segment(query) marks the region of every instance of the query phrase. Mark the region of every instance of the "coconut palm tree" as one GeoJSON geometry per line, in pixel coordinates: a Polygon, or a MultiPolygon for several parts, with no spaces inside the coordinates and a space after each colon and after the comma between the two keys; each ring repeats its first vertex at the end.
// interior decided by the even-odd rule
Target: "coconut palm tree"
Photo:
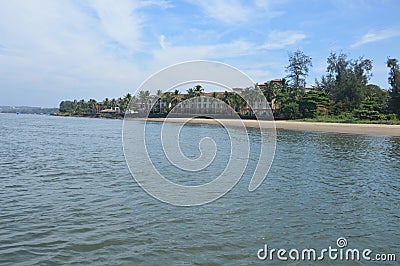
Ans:
{"type": "Polygon", "coordinates": [[[168,92],[164,94],[162,100],[163,98],[163,102],[165,102],[165,107],[164,112],[168,112],[167,113],[171,110],[172,107],[173,95],[171,92],[168,92]]]}
{"type": "Polygon", "coordinates": [[[257,109],[257,103],[260,103],[264,98],[264,96],[261,91],[258,87],[258,84],[256,84],[252,87],[248,87],[243,90],[241,94],[247,103],[247,107],[253,109],[255,111],[254,109],[257,109]]]}
{"type": "Polygon", "coordinates": [[[195,92],[193,88],[189,88],[187,91],[187,93],[185,97],[187,99],[194,97],[195,97],[195,92]]]}
{"type": "Polygon", "coordinates": [[[132,95],[129,93],[121,99],[120,104],[120,108],[122,112],[126,112],[127,109],[130,102],[132,98],[132,95]]]}
{"type": "Polygon", "coordinates": [[[110,104],[112,109],[116,107],[117,103],[116,105],[117,102],[115,98],[111,98],[113,99],[110,101],[110,104]]]}
{"type": "Polygon", "coordinates": [[[91,114],[95,114],[97,111],[97,101],[93,99],[90,99],[88,102],[88,104],[89,110],[91,114]]]}
{"type": "Polygon", "coordinates": [[[245,100],[244,100],[239,94],[235,93],[231,95],[232,99],[232,102],[233,106],[232,106],[235,111],[235,112],[239,112],[242,106],[243,108],[246,104],[245,100]]]}
{"type": "Polygon", "coordinates": [[[108,98],[104,98],[106,99],[103,101],[103,109],[108,109],[110,106],[110,102],[108,98]]]}
{"type": "Polygon", "coordinates": [[[143,111],[147,111],[151,100],[150,93],[151,92],[147,90],[145,91],[141,90],[140,92],[139,90],[138,101],[139,99],[140,109],[142,109],[143,111]]]}
{"type": "Polygon", "coordinates": [[[217,102],[218,97],[218,93],[216,92],[212,92],[211,97],[211,103],[213,108],[213,112],[215,115],[216,111],[216,107],[215,102],[217,102]]]}
{"type": "Polygon", "coordinates": [[[182,101],[182,99],[180,95],[178,94],[180,94],[179,90],[176,89],[172,95],[171,104],[171,108],[175,107],[178,103],[182,101]]]}
{"type": "Polygon", "coordinates": [[[164,94],[162,90],[160,89],[159,88],[156,92],[156,101],[158,104],[158,112],[161,113],[162,109],[161,107],[162,101],[164,94]]]}
{"type": "Polygon", "coordinates": [[[196,85],[193,89],[195,96],[200,96],[204,94],[204,90],[201,85],[196,85]]]}

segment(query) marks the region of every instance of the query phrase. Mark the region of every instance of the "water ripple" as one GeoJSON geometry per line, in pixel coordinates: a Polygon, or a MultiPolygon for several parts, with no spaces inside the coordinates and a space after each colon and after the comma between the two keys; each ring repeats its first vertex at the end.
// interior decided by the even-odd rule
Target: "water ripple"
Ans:
{"type": "MultiPolygon", "coordinates": [[[[269,175],[262,186],[252,194],[247,191],[249,175],[256,161],[251,158],[244,177],[234,189],[216,202],[195,208],[176,207],[161,203],[143,192],[130,175],[125,163],[121,145],[121,121],[111,120],[21,115],[0,115],[0,231],[0,264],[32,265],[37,264],[67,264],[174,265],[257,265],[256,251],[266,243],[275,248],[316,248],[333,246],[338,236],[345,236],[353,248],[369,248],[389,252],[398,252],[400,186],[399,182],[400,138],[279,131],[276,157],[269,175]]],[[[200,126],[204,133],[211,126],[195,125],[187,128],[186,137],[190,143],[200,126]]],[[[255,143],[259,140],[255,133],[249,137],[255,143]]],[[[215,167],[226,161],[222,157],[215,167]]]]}

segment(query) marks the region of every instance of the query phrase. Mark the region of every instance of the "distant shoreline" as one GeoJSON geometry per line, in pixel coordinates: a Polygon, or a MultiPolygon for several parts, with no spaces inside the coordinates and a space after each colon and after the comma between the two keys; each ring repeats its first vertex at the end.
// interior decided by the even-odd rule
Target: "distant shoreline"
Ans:
{"type": "MultiPolygon", "coordinates": [[[[301,131],[335,133],[359,135],[378,135],[385,136],[400,137],[400,125],[372,124],[337,123],[315,122],[302,122],[282,120],[278,120],[274,122],[276,129],[280,129],[301,131]]],[[[243,123],[247,127],[257,127],[259,125],[264,128],[270,128],[274,126],[272,121],[245,120],[245,119],[240,120],[228,119],[218,119],[226,125],[237,126],[243,123]]],[[[146,119],[142,118],[135,118],[131,120],[144,120],[156,122],[182,122],[187,119],[182,118],[150,118],[146,119]]],[[[189,123],[218,124],[217,121],[210,119],[192,119],[189,123]]]]}

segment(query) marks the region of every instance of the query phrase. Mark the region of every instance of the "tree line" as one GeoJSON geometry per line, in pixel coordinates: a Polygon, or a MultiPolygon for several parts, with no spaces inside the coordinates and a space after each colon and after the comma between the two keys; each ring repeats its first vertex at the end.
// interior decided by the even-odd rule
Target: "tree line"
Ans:
{"type": "MultiPolygon", "coordinates": [[[[270,105],[275,117],[279,119],[316,119],[320,118],[352,121],[357,120],[395,120],[400,118],[400,69],[397,58],[387,58],[389,90],[383,89],[376,85],[368,83],[372,75],[373,62],[369,59],[362,57],[351,59],[344,52],[336,53],[331,52],[327,59],[326,73],[320,78],[315,80],[315,85],[310,88],[306,87],[306,79],[312,66],[312,58],[300,50],[289,53],[288,64],[285,69],[287,75],[279,80],[274,80],[261,84],[255,84],[260,90],[252,88],[245,88],[240,95],[226,91],[222,94],[213,93],[212,97],[217,98],[227,103],[237,112],[248,106],[241,96],[255,102],[261,98],[258,92],[262,92],[270,105]]],[[[151,95],[150,91],[139,91],[137,95],[128,94],[117,99],[106,99],[99,103],[93,99],[76,101],[61,101],[59,110],[61,113],[74,115],[87,114],[98,114],[105,110],[118,108],[118,113],[125,113],[130,102],[132,106],[155,113],[167,113],[180,102],[186,99],[204,94],[204,90],[200,84],[188,89],[183,97],[178,90],[168,93],[158,90],[155,95],[151,95]]]]}
{"type": "Polygon", "coordinates": [[[106,98],[101,102],[97,102],[94,98],[87,101],[83,99],[78,101],[79,100],[68,101],[70,100],[63,101],[60,103],[59,110],[60,114],[81,115],[93,115],[98,114],[106,110],[115,110],[115,108],[118,108],[119,112],[124,112],[128,106],[133,96],[129,93],[124,96],[117,99],[113,98],[112,99],[106,98]]]}
{"type": "Polygon", "coordinates": [[[392,120],[400,118],[400,71],[397,59],[387,58],[387,66],[389,70],[388,82],[390,86],[389,90],[382,89],[376,85],[368,83],[372,75],[372,61],[362,57],[355,59],[349,59],[347,54],[331,52],[327,60],[327,66],[326,73],[319,79],[314,80],[316,85],[311,88],[306,88],[306,79],[313,60],[302,51],[298,50],[293,53],[289,53],[289,63],[286,68],[287,76],[278,83],[270,82],[261,87],[265,96],[275,109],[274,113],[276,117],[287,119],[312,118],[322,117],[345,120],[392,120]]]}

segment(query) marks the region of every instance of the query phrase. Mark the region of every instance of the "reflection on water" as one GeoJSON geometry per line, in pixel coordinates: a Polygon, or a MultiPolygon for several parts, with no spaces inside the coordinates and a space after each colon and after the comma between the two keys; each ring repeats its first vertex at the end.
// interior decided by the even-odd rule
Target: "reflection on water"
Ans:
{"type": "MultiPolygon", "coordinates": [[[[257,258],[257,250],[267,244],[273,248],[324,248],[335,245],[336,239],[341,236],[346,237],[351,248],[369,248],[376,252],[399,252],[399,177],[400,138],[279,131],[275,160],[267,178],[257,191],[251,193],[247,190],[251,172],[257,162],[257,142],[260,138],[257,132],[250,130],[252,156],[244,176],[234,189],[216,202],[198,207],[186,208],[163,204],[146,194],[132,179],[125,163],[121,143],[121,121],[93,119],[1,114],[0,119],[0,235],[0,264],[135,264],[156,265],[193,264],[264,265],[257,258]]],[[[187,154],[195,156],[198,150],[192,148],[198,138],[212,132],[214,139],[225,139],[224,132],[212,126],[196,124],[186,128],[182,134],[181,147],[187,154]]],[[[222,145],[216,160],[208,171],[217,172],[226,161],[225,151],[230,145],[222,145]]],[[[200,176],[188,175],[182,180],[183,172],[165,165],[171,172],[171,177],[187,182],[200,176]]],[[[154,140],[152,152],[158,156],[159,148],[154,140]]],[[[154,123],[149,126],[157,129],[161,124],[154,123]]],[[[166,162],[160,157],[160,167],[166,162]]]]}

